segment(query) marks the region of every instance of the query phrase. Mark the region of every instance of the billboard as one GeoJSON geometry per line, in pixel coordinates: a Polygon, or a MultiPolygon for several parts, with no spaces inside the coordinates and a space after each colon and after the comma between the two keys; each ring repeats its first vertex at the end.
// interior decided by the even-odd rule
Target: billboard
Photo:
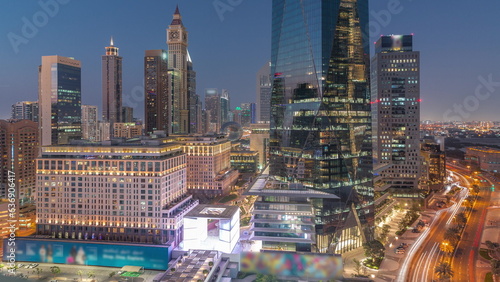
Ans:
{"type": "Polygon", "coordinates": [[[261,273],[267,275],[271,275],[317,279],[321,280],[338,279],[342,277],[343,269],[342,259],[340,255],[308,254],[303,254],[287,252],[276,252],[269,251],[265,252],[255,253],[250,252],[242,253],[241,258],[241,272],[261,273]]]}
{"type": "MultiPolygon", "coordinates": [[[[137,245],[98,243],[76,241],[52,240],[21,238],[16,238],[15,251],[15,260],[18,261],[67,264],[103,266],[114,267],[122,267],[126,265],[142,266],[146,269],[162,270],[166,270],[170,259],[171,251],[170,247],[166,246],[137,245]]],[[[7,238],[4,241],[4,259],[6,259],[8,249],[13,248],[7,246],[7,238]]]]}

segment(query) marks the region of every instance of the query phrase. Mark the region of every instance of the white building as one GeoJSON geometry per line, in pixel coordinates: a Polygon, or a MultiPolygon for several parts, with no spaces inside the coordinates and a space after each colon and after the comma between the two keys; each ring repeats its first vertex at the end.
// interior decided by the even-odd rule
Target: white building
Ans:
{"type": "Polygon", "coordinates": [[[99,240],[178,245],[182,240],[183,215],[199,203],[187,195],[186,180],[186,156],[178,144],[163,144],[157,140],[143,140],[130,143],[104,142],[99,145],[81,142],[70,145],[42,147],[42,156],[37,160],[37,234],[49,235],[55,238],[89,240],[99,240]]]}
{"type": "Polygon", "coordinates": [[[373,153],[376,165],[390,165],[381,174],[395,196],[402,197],[414,197],[418,188],[418,181],[420,177],[420,166],[421,162],[419,138],[420,114],[420,53],[412,49],[413,35],[392,35],[390,36],[383,36],[376,42],[376,54],[372,59],[371,79],[373,126],[373,153]]]}
{"type": "Polygon", "coordinates": [[[98,110],[97,106],[86,105],[82,105],[81,112],[82,110],[82,139],[93,141],[100,141],[99,135],[98,110]]]}

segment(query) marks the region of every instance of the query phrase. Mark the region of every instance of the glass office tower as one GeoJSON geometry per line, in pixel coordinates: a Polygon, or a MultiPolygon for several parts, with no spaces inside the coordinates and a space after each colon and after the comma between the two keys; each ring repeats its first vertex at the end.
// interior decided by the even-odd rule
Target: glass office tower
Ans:
{"type": "Polygon", "coordinates": [[[344,252],[361,246],[364,241],[371,240],[373,231],[373,198],[371,140],[371,114],[369,84],[369,45],[366,37],[368,25],[368,0],[325,0],[311,1],[289,0],[273,0],[271,73],[273,77],[271,105],[270,174],[280,181],[303,184],[307,188],[336,195],[338,197],[310,198],[315,214],[315,242],[311,251],[324,252],[344,252]]]}

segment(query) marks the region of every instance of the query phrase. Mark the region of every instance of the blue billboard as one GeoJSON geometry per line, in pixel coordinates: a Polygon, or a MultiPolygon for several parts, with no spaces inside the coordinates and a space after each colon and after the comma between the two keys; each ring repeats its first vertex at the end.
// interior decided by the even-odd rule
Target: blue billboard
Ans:
{"type": "Polygon", "coordinates": [[[7,250],[11,248],[15,248],[16,261],[69,264],[117,267],[121,268],[126,265],[141,266],[146,269],[161,270],[166,270],[171,254],[171,247],[160,245],[156,246],[150,245],[86,242],[43,239],[16,238],[15,242],[15,246],[7,246],[7,239],[4,240],[4,260],[8,256],[7,250]]]}

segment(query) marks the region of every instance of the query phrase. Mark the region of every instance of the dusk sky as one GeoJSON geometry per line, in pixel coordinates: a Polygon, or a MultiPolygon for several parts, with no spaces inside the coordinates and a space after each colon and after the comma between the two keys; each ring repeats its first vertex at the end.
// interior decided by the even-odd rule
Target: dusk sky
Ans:
{"type": "MultiPolygon", "coordinates": [[[[144,49],[167,49],[165,31],[171,21],[175,6],[179,4],[184,23],[189,33],[189,49],[197,75],[197,93],[204,97],[204,88],[224,88],[229,90],[232,108],[243,102],[255,102],[255,74],[270,57],[271,41],[271,1],[267,0],[152,0],[134,1],[130,0],[82,1],[60,0],[59,11],[43,18],[44,11],[37,1],[2,0],[0,32],[0,94],[2,98],[0,105],[0,119],[9,118],[12,104],[18,101],[37,101],[38,82],[37,71],[43,55],[58,55],[72,57],[82,62],[82,104],[98,105],[101,109],[101,57],[112,35],[123,59],[123,94],[126,105],[135,107],[135,116],[143,119],[143,100],[137,99],[143,84],[143,65],[144,49]],[[23,34],[24,18],[32,24],[34,15],[39,24],[36,31],[23,34]],[[215,6],[233,2],[231,10],[217,12],[215,6]],[[22,38],[17,45],[11,43],[13,37],[22,38]]],[[[485,0],[471,1],[462,0],[450,1],[420,0],[372,0],[371,5],[371,45],[382,34],[414,34],[414,49],[421,52],[421,77],[422,119],[444,120],[443,114],[447,112],[449,117],[460,117],[454,109],[453,105],[466,105],[461,115],[467,120],[499,120],[498,109],[500,102],[500,42],[499,21],[500,1],[485,0]],[[473,95],[478,88],[481,100],[473,95]],[[490,80],[494,83],[483,83],[490,80]]],[[[52,0],[40,0],[44,3],[52,0]]]]}

